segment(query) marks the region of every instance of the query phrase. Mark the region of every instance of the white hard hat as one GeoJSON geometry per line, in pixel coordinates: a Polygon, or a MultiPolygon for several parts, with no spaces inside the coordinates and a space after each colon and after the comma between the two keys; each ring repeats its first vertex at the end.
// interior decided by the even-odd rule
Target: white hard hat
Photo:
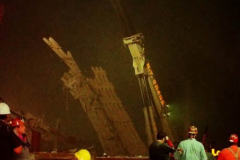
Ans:
{"type": "Polygon", "coordinates": [[[4,115],[11,114],[9,106],[5,103],[0,103],[0,115],[4,115]]]}

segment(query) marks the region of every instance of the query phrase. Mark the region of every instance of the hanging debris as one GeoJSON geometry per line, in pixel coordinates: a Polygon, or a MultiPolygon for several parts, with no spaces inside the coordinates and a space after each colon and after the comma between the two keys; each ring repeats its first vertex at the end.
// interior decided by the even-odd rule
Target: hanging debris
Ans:
{"type": "Polygon", "coordinates": [[[74,60],[70,52],[65,53],[54,39],[50,37],[49,39],[44,38],[43,40],[47,43],[62,60],[67,64],[70,69],[69,71],[65,73],[61,79],[66,87],[67,87],[74,98],[80,101],[81,105],[88,116],[92,124],[98,135],[99,140],[104,150],[107,154],[112,156],[127,155],[133,156],[140,155],[147,155],[147,151],[146,147],[143,143],[135,129],[131,120],[124,108],[123,109],[122,103],[117,95],[116,95],[113,84],[108,80],[106,72],[100,67],[93,67],[91,68],[95,76],[93,79],[86,78],[81,72],[78,66],[74,60]]]}

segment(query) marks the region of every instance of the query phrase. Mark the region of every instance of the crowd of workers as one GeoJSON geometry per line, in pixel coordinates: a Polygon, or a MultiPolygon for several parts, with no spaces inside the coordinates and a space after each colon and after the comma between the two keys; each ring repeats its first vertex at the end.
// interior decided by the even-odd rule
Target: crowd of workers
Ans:
{"type": "MultiPolygon", "coordinates": [[[[11,112],[9,107],[0,97],[0,160],[31,160],[29,149],[30,144],[28,142],[26,134],[26,129],[24,120],[21,118],[14,118],[10,119],[11,112]]],[[[198,131],[195,126],[191,126],[188,130],[188,139],[181,141],[175,149],[173,144],[170,140],[168,136],[163,132],[159,132],[157,135],[157,140],[152,143],[149,147],[149,159],[152,160],[214,160],[215,158],[211,153],[206,150],[201,142],[197,141],[196,138],[198,131]]],[[[238,146],[238,137],[235,133],[229,136],[229,142],[230,146],[222,150],[218,156],[217,160],[240,160],[240,149],[238,146]]],[[[86,150],[81,150],[75,153],[75,158],[78,159],[83,155],[82,153],[86,150]]],[[[89,154],[87,159],[91,159],[89,154]]]]}
{"type": "MultiPolygon", "coordinates": [[[[173,144],[172,144],[167,135],[163,132],[159,132],[157,135],[157,140],[152,143],[149,147],[149,159],[152,160],[213,160],[217,159],[212,155],[212,153],[207,150],[202,143],[196,140],[196,135],[197,137],[198,132],[197,128],[194,126],[190,126],[188,130],[188,139],[181,141],[177,147],[178,148],[174,148],[173,144]]],[[[229,147],[222,150],[219,155],[218,154],[217,160],[240,160],[240,149],[238,146],[238,136],[235,134],[231,134],[228,141],[229,141],[229,147]]]]}

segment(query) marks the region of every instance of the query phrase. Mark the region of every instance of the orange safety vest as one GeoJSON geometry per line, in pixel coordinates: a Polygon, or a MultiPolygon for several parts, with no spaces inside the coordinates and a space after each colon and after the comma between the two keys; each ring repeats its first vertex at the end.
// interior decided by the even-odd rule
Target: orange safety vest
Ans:
{"type": "Polygon", "coordinates": [[[230,150],[232,153],[233,153],[236,160],[239,160],[239,153],[240,149],[239,147],[236,154],[230,147],[226,149],[230,150]]]}

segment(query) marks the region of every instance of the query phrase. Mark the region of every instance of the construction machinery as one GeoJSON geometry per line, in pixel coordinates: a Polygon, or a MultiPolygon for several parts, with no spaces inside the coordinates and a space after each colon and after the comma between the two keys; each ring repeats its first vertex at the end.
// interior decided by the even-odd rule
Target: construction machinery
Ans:
{"type": "MultiPolygon", "coordinates": [[[[66,53],[62,50],[60,46],[52,37],[48,38],[42,38],[62,60],[67,64],[70,69],[69,71],[65,73],[61,79],[66,87],[75,99],[78,99],[83,109],[87,114],[93,126],[97,133],[103,149],[107,154],[112,156],[117,155],[147,155],[147,149],[134,128],[130,118],[124,109],[119,98],[117,97],[112,84],[108,79],[105,71],[100,67],[92,67],[95,77],[94,79],[86,78],[82,73],[69,51],[66,53]]],[[[172,131],[167,120],[168,111],[168,107],[164,100],[150,65],[145,59],[144,38],[143,34],[136,32],[128,17],[125,13],[121,5],[120,0],[110,0],[114,9],[122,23],[124,34],[123,43],[129,50],[133,59],[133,65],[135,73],[138,79],[143,102],[143,111],[145,119],[146,132],[148,140],[148,144],[152,143],[156,138],[157,132],[161,130],[167,133],[171,140],[175,142],[175,136],[172,131]]]]}
{"type": "Polygon", "coordinates": [[[124,8],[123,1],[117,0],[110,0],[115,11],[118,17],[121,22],[124,37],[123,40],[124,45],[128,48],[130,52],[133,59],[133,65],[135,73],[138,79],[139,84],[142,97],[143,105],[143,110],[145,119],[146,127],[146,131],[148,142],[148,144],[152,143],[156,139],[156,135],[159,130],[164,131],[170,137],[172,141],[175,141],[176,135],[174,135],[167,120],[169,114],[168,110],[168,106],[165,102],[163,98],[162,94],[155,78],[149,62],[146,62],[145,56],[144,41],[144,37],[142,33],[137,33],[134,28],[133,24],[131,22],[129,17],[126,13],[126,11],[124,8]]]}

